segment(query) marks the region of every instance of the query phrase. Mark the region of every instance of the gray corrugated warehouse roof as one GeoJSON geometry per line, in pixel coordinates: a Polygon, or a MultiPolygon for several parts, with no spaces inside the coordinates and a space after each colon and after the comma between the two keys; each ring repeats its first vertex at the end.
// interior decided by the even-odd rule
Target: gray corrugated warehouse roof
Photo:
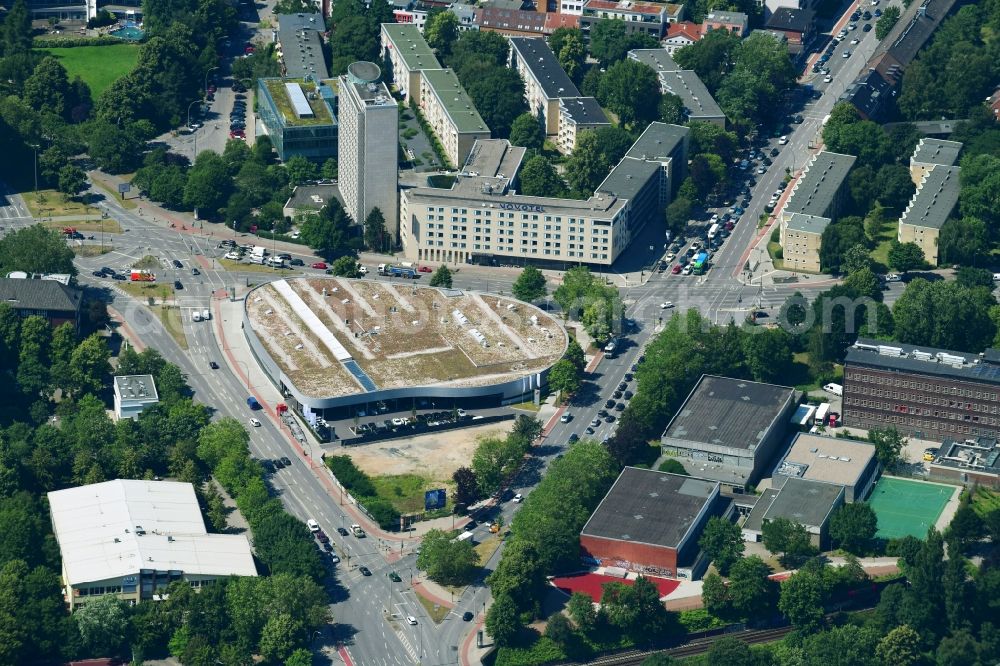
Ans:
{"type": "Polygon", "coordinates": [[[680,546],[702,512],[719,492],[719,483],[678,475],[630,467],[626,467],[581,531],[582,535],[675,548],[680,546]]]}
{"type": "Polygon", "coordinates": [[[740,449],[754,450],[794,395],[794,388],[730,378],[705,375],[700,380],[667,427],[664,437],[740,449]]]}

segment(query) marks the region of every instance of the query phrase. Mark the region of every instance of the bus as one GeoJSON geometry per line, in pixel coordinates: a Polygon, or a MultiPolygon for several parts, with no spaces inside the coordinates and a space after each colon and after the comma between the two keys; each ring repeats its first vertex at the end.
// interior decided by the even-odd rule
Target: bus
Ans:
{"type": "Polygon", "coordinates": [[[692,271],[695,275],[703,275],[708,267],[708,253],[702,252],[695,256],[691,263],[692,271]]]}

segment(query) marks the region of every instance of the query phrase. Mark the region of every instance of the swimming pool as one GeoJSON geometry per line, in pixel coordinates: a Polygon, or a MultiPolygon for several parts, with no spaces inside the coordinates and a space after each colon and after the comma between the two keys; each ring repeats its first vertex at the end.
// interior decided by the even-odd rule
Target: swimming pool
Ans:
{"type": "Polygon", "coordinates": [[[140,41],[144,39],[145,33],[143,29],[139,25],[132,21],[126,21],[123,27],[109,32],[110,35],[128,41],[140,41]]]}

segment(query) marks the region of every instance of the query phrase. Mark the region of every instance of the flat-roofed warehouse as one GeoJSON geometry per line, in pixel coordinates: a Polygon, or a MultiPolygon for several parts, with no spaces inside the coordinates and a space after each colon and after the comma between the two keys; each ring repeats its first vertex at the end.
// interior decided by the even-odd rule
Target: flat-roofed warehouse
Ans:
{"type": "Polygon", "coordinates": [[[703,375],[667,427],[661,439],[662,452],[679,457],[686,470],[692,475],[718,481],[734,492],[741,493],[750,483],[755,483],[768,463],[773,459],[786,434],[790,416],[796,407],[796,396],[793,388],[732,378],[703,375]]]}
{"type": "Polygon", "coordinates": [[[207,533],[192,483],[120,479],[48,492],[53,531],[61,552],[64,599],[70,610],[100,597],[112,595],[131,603],[158,599],[169,583],[185,580],[192,588],[200,588],[232,575],[256,576],[257,572],[247,535],[207,533]]]}
{"type": "Polygon", "coordinates": [[[581,530],[581,549],[584,557],[601,565],[654,574],[696,579],[707,564],[701,553],[697,542],[709,517],[726,514],[731,502],[720,494],[720,484],[713,481],[627,466],[581,530]]]}
{"type": "Polygon", "coordinates": [[[789,477],[838,484],[845,487],[845,502],[862,501],[867,497],[877,479],[880,467],[877,459],[875,447],[870,443],[799,432],[795,437],[788,451],[776,467],[771,483],[774,488],[781,488],[789,477]]]}

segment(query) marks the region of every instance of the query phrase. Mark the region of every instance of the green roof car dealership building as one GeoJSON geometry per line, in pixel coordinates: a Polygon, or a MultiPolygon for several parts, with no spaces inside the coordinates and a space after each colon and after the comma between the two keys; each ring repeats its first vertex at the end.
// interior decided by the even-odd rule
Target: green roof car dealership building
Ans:
{"type": "Polygon", "coordinates": [[[251,351],[265,374],[279,388],[288,405],[313,424],[314,419],[344,420],[366,411],[406,412],[421,408],[494,407],[531,400],[546,383],[549,369],[564,355],[569,336],[557,320],[532,305],[491,294],[413,286],[410,280],[388,283],[323,276],[294,278],[272,282],[250,290],[244,303],[243,330],[251,351]]]}

